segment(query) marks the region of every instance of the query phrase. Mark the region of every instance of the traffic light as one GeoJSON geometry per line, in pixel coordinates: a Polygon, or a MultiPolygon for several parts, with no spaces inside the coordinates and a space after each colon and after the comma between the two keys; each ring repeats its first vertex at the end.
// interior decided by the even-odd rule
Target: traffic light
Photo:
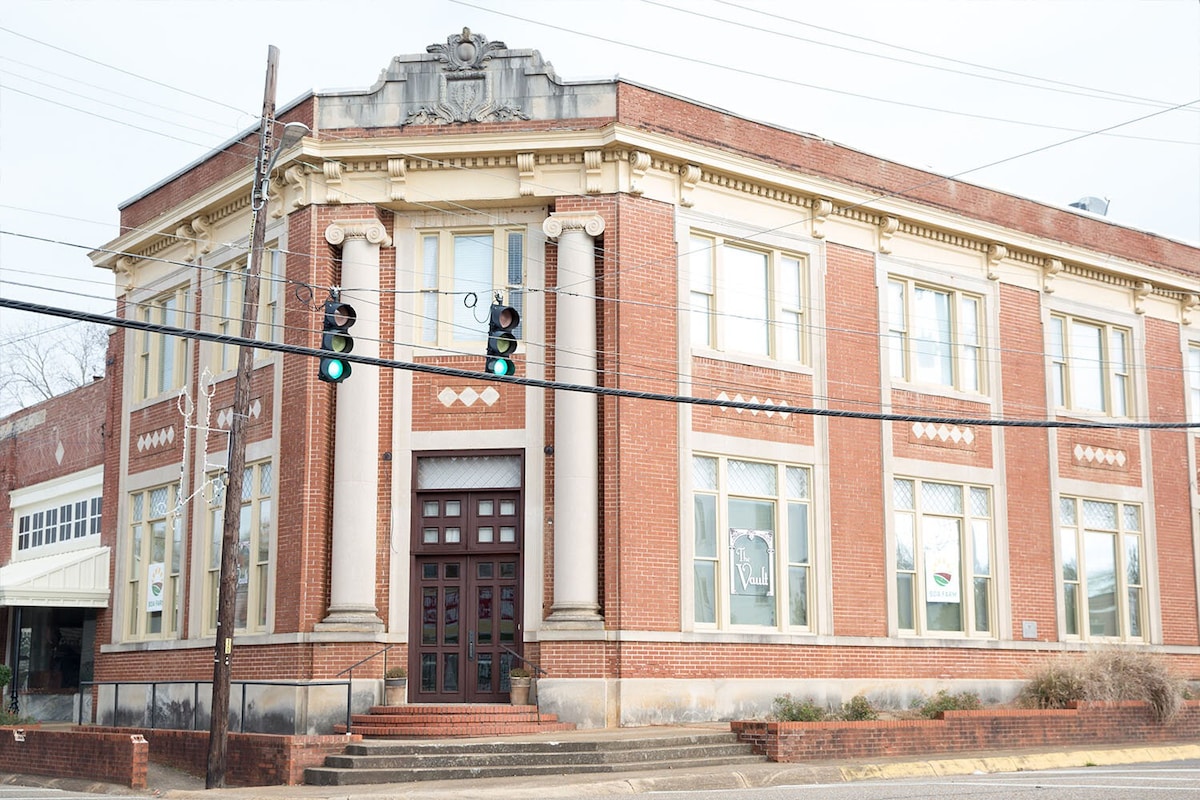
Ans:
{"type": "Polygon", "coordinates": [[[493,303],[490,310],[485,370],[490,374],[500,376],[509,376],[514,374],[515,368],[512,358],[517,346],[517,340],[513,332],[520,322],[520,316],[515,308],[493,303]]]}
{"type": "Polygon", "coordinates": [[[337,356],[350,353],[353,349],[353,339],[346,331],[356,322],[356,313],[350,305],[339,301],[331,300],[324,303],[322,343],[320,348],[332,354],[321,358],[319,368],[319,379],[326,382],[339,383],[351,374],[351,364],[346,360],[337,356]]]}

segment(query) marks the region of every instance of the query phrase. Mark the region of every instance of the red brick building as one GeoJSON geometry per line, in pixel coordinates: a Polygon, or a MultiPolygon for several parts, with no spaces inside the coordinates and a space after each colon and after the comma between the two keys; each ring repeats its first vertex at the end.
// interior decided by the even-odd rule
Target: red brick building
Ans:
{"type": "MultiPolygon", "coordinates": [[[[1200,679],[1197,436],[1182,424],[1200,420],[1200,250],[1069,208],[1057,208],[937,176],[624,81],[562,82],[541,56],[465,31],[417,56],[396,57],[369,91],[309,95],[278,114],[313,130],[299,147],[282,152],[272,179],[258,339],[315,347],[321,343],[322,304],[334,291],[357,312],[354,353],[417,366],[393,369],[358,362],[343,383],[320,382],[313,357],[256,350],[240,540],[234,680],[291,682],[250,688],[249,726],[318,731],[340,716],[344,696],[321,683],[386,646],[409,666],[409,702],[502,702],[518,656],[546,670],[536,689],[541,707],[584,725],[629,725],[762,714],[783,691],[833,702],[860,692],[893,704],[946,686],[1006,699],[1032,667],[1056,655],[1108,644],[1167,654],[1184,675],[1200,679]],[[489,306],[497,295],[521,312],[517,374],[551,386],[488,379],[483,371],[489,306]]],[[[112,604],[98,624],[99,719],[111,719],[112,682],[211,678],[217,555],[236,350],[224,345],[128,330],[116,334],[103,530],[113,532],[112,604]]],[[[249,134],[153,187],[121,208],[122,235],[93,259],[113,272],[122,315],[180,327],[236,334],[248,248],[254,137],[249,134]]],[[[356,706],[378,698],[382,657],[358,667],[356,706]]],[[[186,716],[194,695],[160,690],[186,716]]]]}
{"type": "Polygon", "coordinates": [[[97,621],[109,604],[110,546],[101,531],[109,385],[102,379],[0,418],[0,558],[0,638],[4,663],[13,670],[13,681],[5,688],[4,707],[42,720],[77,720],[81,684],[91,680],[97,643],[95,635],[97,621]]]}

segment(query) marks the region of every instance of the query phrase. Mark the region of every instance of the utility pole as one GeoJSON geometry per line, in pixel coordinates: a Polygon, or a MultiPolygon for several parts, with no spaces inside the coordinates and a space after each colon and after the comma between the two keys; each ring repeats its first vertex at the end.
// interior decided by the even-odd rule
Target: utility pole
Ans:
{"type": "MultiPolygon", "coordinates": [[[[228,460],[225,478],[224,507],[211,710],[211,721],[206,780],[206,789],[224,788],[226,768],[237,571],[237,556],[246,447],[243,429],[248,414],[251,376],[253,365],[253,346],[240,345],[228,446],[228,460]]],[[[259,294],[259,280],[266,235],[269,170],[273,145],[276,81],[279,52],[273,44],[269,49],[259,141],[252,192],[252,223],[250,256],[244,288],[241,335],[245,339],[255,339],[259,294]]]]}

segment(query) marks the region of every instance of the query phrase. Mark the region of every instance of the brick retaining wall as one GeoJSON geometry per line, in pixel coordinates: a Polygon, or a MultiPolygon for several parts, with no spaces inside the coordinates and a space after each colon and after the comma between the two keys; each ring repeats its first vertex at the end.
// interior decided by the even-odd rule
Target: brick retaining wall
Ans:
{"type": "Polygon", "coordinates": [[[909,756],[924,756],[975,751],[1133,745],[1200,740],[1200,701],[1186,701],[1178,714],[1167,723],[1156,723],[1148,706],[1141,703],[1079,704],[1064,710],[1034,710],[1012,709],[944,712],[935,719],[847,722],[793,722],[737,721],[730,723],[739,740],[753,744],[755,751],[777,762],[793,762],[909,756]]]}
{"type": "Polygon", "coordinates": [[[146,789],[150,746],[136,731],[109,732],[82,730],[44,730],[34,727],[0,726],[0,772],[88,779],[123,785],[135,789],[146,789]]]}

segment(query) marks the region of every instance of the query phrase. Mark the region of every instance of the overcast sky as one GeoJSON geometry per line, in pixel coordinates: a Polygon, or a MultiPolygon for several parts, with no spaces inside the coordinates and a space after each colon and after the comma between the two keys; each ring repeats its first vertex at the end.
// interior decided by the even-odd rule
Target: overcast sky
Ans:
{"type": "MultiPolygon", "coordinates": [[[[1116,223],[1200,243],[1200,4],[1197,0],[985,2],[918,0],[453,0],[329,1],[251,0],[3,0],[0,23],[0,296],[102,312],[112,310],[112,276],[90,266],[86,252],[115,238],[119,205],[258,122],[268,45],[279,46],[278,98],[280,106],[312,89],[369,88],[394,55],[418,53],[466,27],[513,48],[539,50],[564,80],[620,76],[749,117],[824,137],[853,148],[1057,206],[1091,195],[1111,198],[1108,217],[1116,223]]],[[[24,319],[0,309],[0,341],[24,319]]]]}

